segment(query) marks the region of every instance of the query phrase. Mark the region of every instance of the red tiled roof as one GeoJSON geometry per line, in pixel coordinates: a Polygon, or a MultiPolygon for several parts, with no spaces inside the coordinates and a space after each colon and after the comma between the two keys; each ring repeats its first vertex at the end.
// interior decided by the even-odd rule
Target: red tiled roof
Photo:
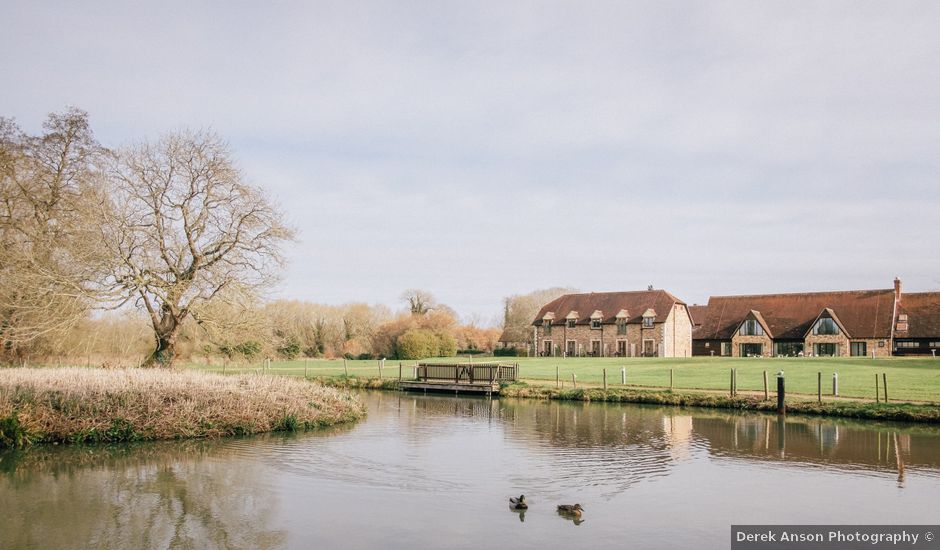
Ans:
{"type": "Polygon", "coordinates": [[[908,317],[908,330],[904,332],[897,331],[896,336],[903,338],[940,338],[940,292],[925,292],[921,293],[902,293],[898,314],[906,313],[908,317]]]}
{"type": "Polygon", "coordinates": [[[688,306],[689,312],[692,318],[692,322],[694,327],[701,325],[702,321],[705,319],[708,307],[707,305],[696,305],[698,304],[688,306]]]}
{"type": "Polygon", "coordinates": [[[657,316],[653,322],[664,322],[675,305],[685,303],[666,291],[660,290],[651,291],[613,292],[570,294],[562,296],[543,306],[533,321],[533,325],[541,325],[543,317],[550,312],[554,314],[553,325],[564,325],[566,316],[573,310],[579,313],[578,325],[586,325],[590,323],[590,316],[596,309],[603,313],[603,324],[613,324],[620,309],[626,310],[629,314],[628,323],[641,323],[643,313],[650,309],[656,310],[657,316]]]}
{"type": "Polygon", "coordinates": [[[707,313],[695,335],[696,339],[730,339],[742,320],[754,310],[760,313],[775,339],[803,340],[805,334],[817,317],[827,308],[833,310],[852,338],[890,338],[894,300],[894,289],[880,290],[824,292],[741,296],[716,296],[709,299],[707,313]]]}

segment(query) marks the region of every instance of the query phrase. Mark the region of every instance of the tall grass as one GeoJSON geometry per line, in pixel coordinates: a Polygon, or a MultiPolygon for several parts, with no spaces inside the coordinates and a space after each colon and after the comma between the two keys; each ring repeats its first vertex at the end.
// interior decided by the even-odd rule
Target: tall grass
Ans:
{"type": "Polygon", "coordinates": [[[14,368],[0,370],[0,446],[18,446],[39,442],[104,442],[207,437],[314,428],[357,419],[365,413],[358,399],[335,389],[296,378],[250,374],[223,376],[204,372],[133,369],[110,370],[77,368],[14,368]]]}

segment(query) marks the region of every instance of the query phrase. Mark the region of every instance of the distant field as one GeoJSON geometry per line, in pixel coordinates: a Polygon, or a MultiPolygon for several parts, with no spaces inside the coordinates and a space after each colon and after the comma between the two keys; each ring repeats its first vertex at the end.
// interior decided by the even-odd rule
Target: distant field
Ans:
{"type": "MultiPolygon", "coordinates": [[[[823,398],[831,393],[833,372],[839,373],[839,396],[875,399],[875,374],[886,373],[888,381],[888,393],[891,400],[906,400],[940,402],[940,358],[779,358],[773,359],[700,357],[676,359],[650,358],[474,358],[474,362],[502,360],[520,365],[522,378],[531,383],[555,383],[556,366],[566,387],[570,387],[572,372],[576,375],[578,384],[601,385],[603,378],[603,369],[607,369],[609,386],[620,386],[622,368],[626,368],[627,385],[664,388],[669,386],[670,369],[674,369],[675,389],[728,390],[730,383],[730,369],[737,368],[739,391],[763,391],[763,370],[768,372],[772,393],[777,385],[774,376],[778,370],[784,370],[788,393],[816,396],[817,372],[823,372],[823,398]]],[[[270,372],[276,374],[304,376],[305,368],[309,377],[344,375],[343,360],[310,359],[272,362],[270,372]]],[[[366,361],[346,361],[349,376],[379,377],[378,360],[366,361]]],[[[399,361],[386,360],[383,376],[397,378],[399,361]]],[[[260,369],[261,362],[250,366],[226,367],[226,372],[242,372],[260,369]]],[[[189,368],[221,372],[223,367],[191,364],[189,368]]],[[[409,377],[414,361],[403,361],[405,377],[409,377]]],[[[466,362],[467,358],[439,358],[438,362],[466,362]]]]}

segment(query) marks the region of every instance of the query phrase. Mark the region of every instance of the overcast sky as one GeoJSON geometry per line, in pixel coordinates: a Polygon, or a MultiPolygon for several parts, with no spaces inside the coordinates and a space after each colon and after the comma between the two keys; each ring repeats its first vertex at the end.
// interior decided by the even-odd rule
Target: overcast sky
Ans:
{"type": "Polygon", "coordinates": [[[398,306],[404,288],[426,288],[463,315],[494,319],[504,296],[560,284],[595,291],[665,288],[691,303],[704,303],[709,295],[890,287],[894,275],[902,276],[907,290],[940,290],[940,2],[753,2],[354,2],[52,2],[7,0],[0,4],[0,115],[14,117],[27,131],[38,132],[45,114],[73,105],[88,111],[100,142],[115,146],[185,127],[211,127],[230,141],[245,173],[283,206],[300,236],[277,296],[331,303],[362,301],[398,306]]]}

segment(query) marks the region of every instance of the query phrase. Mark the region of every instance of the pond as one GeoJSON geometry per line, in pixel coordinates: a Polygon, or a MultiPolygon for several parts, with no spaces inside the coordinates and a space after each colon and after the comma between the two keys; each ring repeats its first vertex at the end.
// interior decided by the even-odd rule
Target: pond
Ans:
{"type": "Polygon", "coordinates": [[[317,432],[209,441],[152,443],[106,447],[45,447],[0,454],[0,548],[425,548],[534,547],[651,548],[728,548],[730,524],[833,523],[854,524],[935,523],[940,511],[940,427],[792,417],[629,405],[442,397],[364,391],[369,417],[357,424],[317,432]],[[578,502],[586,509],[580,523],[555,514],[556,504],[578,502]],[[523,515],[509,510],[508,497],[525,493],[531,508],[523,515]]]}

